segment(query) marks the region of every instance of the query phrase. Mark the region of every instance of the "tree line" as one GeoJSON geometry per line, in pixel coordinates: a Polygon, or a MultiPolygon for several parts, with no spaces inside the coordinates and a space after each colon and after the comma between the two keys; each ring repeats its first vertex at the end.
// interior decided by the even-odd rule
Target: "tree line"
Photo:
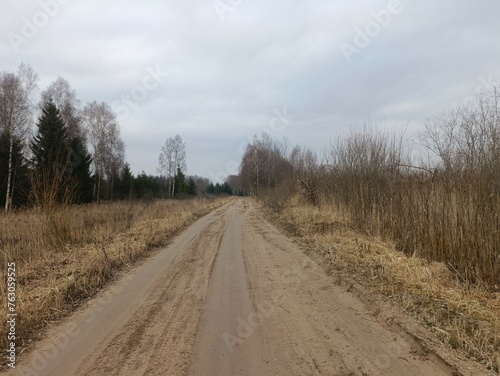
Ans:
{"type": "Polygon", "coordinates": [[[93,101],[82,106],[75,92],[64,78],[59,77],[39,94],[38,75],[28,64],[22,63],[16,72],[0,72],[0,197],[6,212],[11,208],[31,205],[46,206],[60,204],[99,202],[103,200],[191,197],[196,195],[219,194],[209,190],[211,182],[207,179],[195,176],[185,176],[186,166],[185,146],[180,135],[168,139],[161,152],[160,159],[159,176],[147,175],[144,171],[135,177],[126,161],[125,146],[120,133],[120,125],[109,103],[93,101]]]}

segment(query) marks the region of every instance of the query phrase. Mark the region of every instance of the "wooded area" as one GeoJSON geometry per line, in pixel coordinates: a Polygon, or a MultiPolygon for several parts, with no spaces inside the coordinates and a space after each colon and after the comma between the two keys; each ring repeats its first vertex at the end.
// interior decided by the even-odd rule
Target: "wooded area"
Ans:
{"type": "Polygon", "coordinates": [[[214,185],[208,179],[196,176],[186,176],[186,158],[185,145],[180,135],[168,138],[159,158],[159,177],[142,172],[135,177],[126,161],[125,144],[121,137],[120,126],[116,115],[108,103],[93,101],[82,106],[69,82],[60,77],[38,96],[38,76],[28,64],[21,64],[17,72],[0,72],[0,192],[6,213],[10,209],[28,206],[49,207],[59,204],[71,204],[118,200],[190,197],[198,195],[231,194],[227,186],[223,189],[214,185]]]}

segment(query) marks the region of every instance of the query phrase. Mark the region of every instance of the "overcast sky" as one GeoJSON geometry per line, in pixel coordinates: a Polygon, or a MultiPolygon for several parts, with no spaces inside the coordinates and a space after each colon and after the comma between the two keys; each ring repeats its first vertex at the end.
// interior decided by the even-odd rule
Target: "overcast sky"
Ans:
{"type": "Polygon", "coordinates": [[[465,101],[479,88],[500,80],[500,2],[496,0],[402,0],[398,1],[296,0],[160,0],[22,0],[3,0],[0,6],[0,70],[15,71],[21,62],[28,62],[40,76],[40,90],[44,89],[59,76],[67,79],[83,104],[95,100],[111,103],[118,116],[128,161],[134,172],[156,173],[158,155],[165,139],[179,133],[187,144],[188,173],[219,179],[225,174],[235,173],[242,154],[242,145],[255,134],[264,131],[289,140],[290,145],[300,144],[319,150],[327,146],[330,140],[367,120],[392,126],[409,124],[409,136],[418,132],[426,119],[465,101]]]}

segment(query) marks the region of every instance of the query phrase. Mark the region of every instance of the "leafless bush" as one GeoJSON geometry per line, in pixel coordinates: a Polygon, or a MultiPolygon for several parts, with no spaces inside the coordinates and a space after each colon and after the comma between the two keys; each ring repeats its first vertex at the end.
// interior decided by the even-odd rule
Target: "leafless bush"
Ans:
{"type": "Polygon", "coordinates": [[[324,195],[331,198],[338,205],[339,209],[347,210],[352,218],[359,227],[371,232],[378,232],[381,224],[384,207],[393,201],[398,192],[398,187],[403,175],[401,166],[409,164],[407,160],[403,160],[402,138],[379,131],[367,130],[360,132],[352,132],[348,137],[339,139],[336,143],[331,145],[328,158],[330,170],[325,171],[329,184],[324,186],[324,195]]]}
{"type": "Polygon", "coordinates": [[[73,203],[76,193],[76,182],[71,179],[71,176],[68,172],[68,166],[64,165],[57,165],[53,166],[47,166],[40,171],[32,171],[29,175],[31,199],[35,206],[42,207],[47,210],[50,210],[59,205],[67,205],[73,203]]]}

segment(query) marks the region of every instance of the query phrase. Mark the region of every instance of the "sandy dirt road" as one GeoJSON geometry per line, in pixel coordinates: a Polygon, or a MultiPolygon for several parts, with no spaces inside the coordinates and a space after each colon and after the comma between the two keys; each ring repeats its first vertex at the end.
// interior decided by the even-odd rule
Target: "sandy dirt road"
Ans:
{"type": "Polygon", "coordinates": [[[236,199],[194,223],[169,246],[135,269],[101,295],[50,332],[10,375],[70,376],[113,375],[288,375],[454,375],[453,369],[433,354],[424,353],[406,336],[375,317],[368,308],[355,296],[337,285],[290,240],[262,218],[260,213],[246,199],[236,199]]]}

